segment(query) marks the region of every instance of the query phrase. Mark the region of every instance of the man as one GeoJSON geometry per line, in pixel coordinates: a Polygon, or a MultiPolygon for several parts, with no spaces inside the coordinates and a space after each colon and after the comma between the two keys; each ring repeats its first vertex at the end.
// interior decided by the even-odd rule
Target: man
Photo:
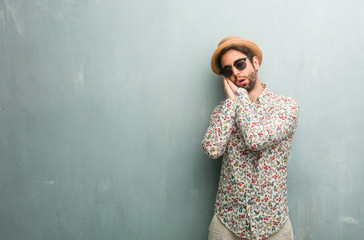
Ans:
{"type": "Polygon", "coordinates": [[[222,76],[222,80],[226,98],[213,111],[207,131],[202,142],[202,148],[208,156],[215,159],[223,155],[222,165],[215,206],[215,213],[209,228],[209,240],[222,239],[277,239],[281,240],[293,239],[292,227],[288,216],[287,193],[287,161],[292,143],[292,137],[296,129],[299,109],[296,103],[292,98],[281,96],[271,92],[266,85],[261,83],[258,74],[258,70],[262,62],[262,53],[260,49],[254,42],[238,37],[227,37],[220,42],[212,57],[211,64],[213,72],[222,76]]]}

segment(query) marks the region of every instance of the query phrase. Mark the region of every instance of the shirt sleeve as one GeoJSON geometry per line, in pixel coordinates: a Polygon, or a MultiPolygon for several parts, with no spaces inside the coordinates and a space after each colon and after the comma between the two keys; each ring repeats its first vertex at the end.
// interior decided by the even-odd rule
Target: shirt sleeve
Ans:
{"type": "Polygon", "coordinates": [[[239,131],[243,137],[247,148],[254,151],[259,151],[268,148],[285,139],[291,138],[296,129],[299,113],[299,108],[295,101],[291,98],[285,98],[277,101],[277,104],[272,104],[267,111],[273,111],[269,118],[260,119],[258,115],[256,114],[248,95],[247,91],[242,88],[238,88],[235,93],[237,94],[236,113],[235,119],[239,131]]]}
{"type": "Polygon", "coordinates": [[[229,99],[221,101],[219,105],[215,108],[211,116],[208,128],[201,143],[202,148],[205,153],[211,158],[215,159],[219,157],[224,154],[227,144],[229,140],[234,127],[235,109],[235,102],[229,99]]]}

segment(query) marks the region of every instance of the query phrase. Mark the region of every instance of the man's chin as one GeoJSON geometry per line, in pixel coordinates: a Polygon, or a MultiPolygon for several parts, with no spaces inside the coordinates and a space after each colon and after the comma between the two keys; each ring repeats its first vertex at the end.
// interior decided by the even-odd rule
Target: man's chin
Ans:
{"type": "Polygon", "coordinates": [[[253,88],[248,85],[247,85],[243,87],[246,91],[247,89],[248,94],[253,88]]]}
{"type": "Polygon", "coordinates": [[[238,87],[243,88],[248,91],[250,90],[250,88],[249,84],[244,84],[238,87]]]}
{"type": "Polygon", "coordinates": [[[248,84],[243,84],[235,83],[236,86],[240,88],[245,88],[249,86],[248,84]]]}

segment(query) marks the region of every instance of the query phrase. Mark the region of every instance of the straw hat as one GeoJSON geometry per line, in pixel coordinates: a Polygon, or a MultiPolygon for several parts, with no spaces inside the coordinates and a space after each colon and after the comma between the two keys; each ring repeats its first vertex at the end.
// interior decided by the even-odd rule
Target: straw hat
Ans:
{"type": "Polygon", "coordinates": [[[241,46],[249,48],[253,55],[258,57],[259,63],[259,65],[261,65],[263,56],[262,52],[256,43],[252,42],[252,41],[235,36],[230,36],[232,37],[227,37],[221,40],[217,48],[213,54],[211,60],[211,67],[213,72],[219,75],[221,70],[218,66],[217,62],[217,58],[220,52],[224,49],[231,46],[241,46]]]}

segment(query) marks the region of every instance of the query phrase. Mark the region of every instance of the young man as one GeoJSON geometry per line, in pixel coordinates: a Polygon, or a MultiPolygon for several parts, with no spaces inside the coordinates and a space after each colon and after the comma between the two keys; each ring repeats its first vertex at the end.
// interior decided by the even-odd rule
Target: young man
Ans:
{"type": "Polygon", "coordinates": [[[292,143],[292,137],[296,129],[300,109],[292,98],[281,96],[271,92],[266,85],[261,83],[258,74],[258,70],[262,62],[262,53],[260,49],[254,42],[238,37],[227,37],[220,42],[212,57],[211,64],[213,72],[222,76],[222,80],[226,98],[213,111],[207,131],[202,142],[202,148],[208,156],[215,159],[223,155],[222,165],[215,206],[215,213],[209,228],[209,240],[222,239],[293,239],[292,227],[288,216],[287,193],[287,161],[292,143]]]}

